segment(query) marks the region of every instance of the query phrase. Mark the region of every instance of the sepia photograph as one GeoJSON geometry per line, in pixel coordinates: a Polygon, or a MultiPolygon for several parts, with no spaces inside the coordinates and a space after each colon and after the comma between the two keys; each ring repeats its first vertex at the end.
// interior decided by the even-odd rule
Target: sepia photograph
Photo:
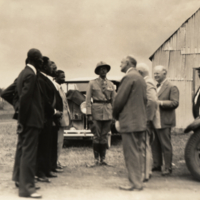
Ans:
{"type": "Polygon", "coordinates": [[[36,199],[53,200],[119,200],[123,199],[130,200],[199,200],[200,188],[200,0],[194,0],[76,0],[31,0],[0,0],[0,47],[1,51],[0,86],[0,199],[5,200],[36,199]]]}

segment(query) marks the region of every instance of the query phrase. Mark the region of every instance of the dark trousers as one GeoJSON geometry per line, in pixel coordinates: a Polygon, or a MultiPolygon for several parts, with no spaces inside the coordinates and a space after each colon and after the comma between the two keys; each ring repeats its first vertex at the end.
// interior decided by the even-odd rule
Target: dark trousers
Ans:
{"type": "Polygon", "coordinates": [[[43,128],[39,137],[39,141],[37,157],[37,162],[36,175],[40,177],[46,176],[51,170],[51,163],[52,145],[52,120],[46,120],[48,121],[44,124],[44,128],[43,128]]]}
{"type": "Polygon", "coordinates": [[[37,128],[29,127],[24,127],[24,129],[22,133],[18,134],[18,139],[16,151],[14,167],[12,180],[16,182],[19,182],[19,196],[26,197],[35,192],[35,185],[34,181],[36,164],[36,159],[38,143],[38,137],[41,130],[37,128]]]}
{"type": "Polygon", "coordinates": [[[154,167],[162,166],[163,163],[161,162],[164,160],[165,169],[171,169],[172,161],[172,152],[171,135],[171,128],[166,128],[162,129],[156,129],[155,134],[155,139],[153,143],[152,144],[153,162],[154,167]]]}
{"type": "Polygon", "coordinates": [[[107,144],[108,137],[108,133],[110,130],[111,122],[113,121],[109,120],[102,121],[98,120],[93,120],[93,123],[95,127],[94,135],[93,140],[94,143],[107,144]]]}
{"type": "Polygon", "coordinates": [[[142,148],[142,144],[143,136],[144,132],[134,132],[132,133],[122,133],[122,138],[123,150],[125,161],[126,167],[128,171],[128,177],[130,182],[133,186],[137,188],[141,188],[142,186],[142,175],[143,163],[142,148]]]}
{"type": "Polygon", "coordinates": [[[58,142],[57,144],[58,138],[58,133],[59,127],[55,126],[53,126],[52,129],[52,146],[51,161],[51,170],[53,170],[57,168],[57,164],[58,152],[57,154],[58,150],[57,152],[58,142]]]}

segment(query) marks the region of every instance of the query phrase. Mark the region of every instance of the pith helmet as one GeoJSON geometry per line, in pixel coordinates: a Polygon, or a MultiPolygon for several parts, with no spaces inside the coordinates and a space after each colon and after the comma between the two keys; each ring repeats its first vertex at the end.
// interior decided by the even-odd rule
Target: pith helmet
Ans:
{"type": "Polygon", "coordinates": [[[105,66],[106,67],[108,72],[109,72],[111,67],[109,67],[111,66],[106,63],[102,61],[99,62],[99,64],[98,62],[94,72],[98,75],[100,74],[98,73],[100,68],[103,66],[105,66]]]}

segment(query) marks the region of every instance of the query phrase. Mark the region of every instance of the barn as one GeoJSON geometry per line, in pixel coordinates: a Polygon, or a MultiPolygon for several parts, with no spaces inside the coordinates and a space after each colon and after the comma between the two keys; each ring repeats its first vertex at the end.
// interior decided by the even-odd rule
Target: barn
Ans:
{"type": "Polygon", "coordinates": [[[165,66],[168,70],[168,79],[174,83],[179,89],[180,93],[180,104],[176,112],[176,118],[177,122],[176,128],[184,128],[193,121],[192,108],[192,99],[194,92],[199,88],[200,82],[197,72],[194,68],[200,66],[200,8],[195,13],[182,24],[149,58],[152,62],[152,69],[157,65],[161,65],[165,66]]]}

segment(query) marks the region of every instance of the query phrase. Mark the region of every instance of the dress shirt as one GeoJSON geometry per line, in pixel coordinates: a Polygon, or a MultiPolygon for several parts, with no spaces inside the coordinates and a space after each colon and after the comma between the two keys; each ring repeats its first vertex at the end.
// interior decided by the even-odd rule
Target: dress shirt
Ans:
{"type": "Polygon", "coordinates": [[[33,65],[29,64],[26,65],[31,68],[34,72],[36,74],[37,74],[37,70],[36,69],[33,65]]]}
{"type": "Polygon", "coordinates": [[[157,92],[159,92],[163,84],[167,79],[166,77],[162,82],[161,82],[159,87],[157,87],[157,92]]]}

